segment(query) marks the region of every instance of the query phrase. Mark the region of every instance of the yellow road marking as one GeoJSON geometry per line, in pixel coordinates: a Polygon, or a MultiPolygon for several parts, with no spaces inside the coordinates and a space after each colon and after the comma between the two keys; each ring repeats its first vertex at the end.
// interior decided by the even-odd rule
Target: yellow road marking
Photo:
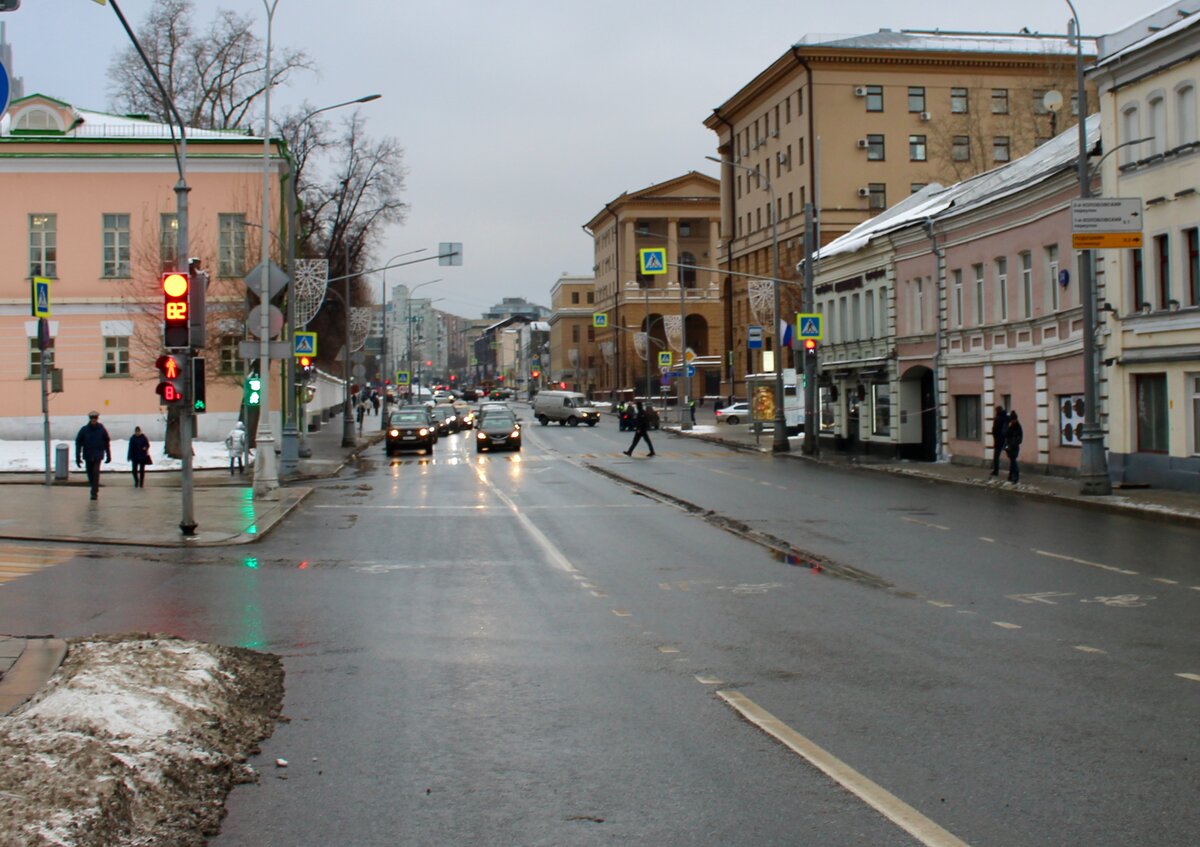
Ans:
{"type": "Polygon", "coordinates": [[[892,794],[793,729],[737,691],[721,690],[716,694],[747,720],[789,748],[927,847],[969,847],[966,843],[892,794]]]}

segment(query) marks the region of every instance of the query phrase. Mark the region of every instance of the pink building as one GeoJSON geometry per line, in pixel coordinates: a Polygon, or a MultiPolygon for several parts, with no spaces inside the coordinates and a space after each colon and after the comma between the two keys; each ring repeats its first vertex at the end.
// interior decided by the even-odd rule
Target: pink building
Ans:
{"type": "MultiPolygon", "coordinates": [[[[138,116],[119,116],[89,111],[37,94],[14,101],[0,122],[0,294],[0,438],[37,438],[42,432],[41,370],[43,360],[30,303],[31,277],[51,280],[51,346],[45,364],[62,371],[62,392],[51,395],[49,405],[53,437],[71,439],[90,409],[98,410],[114,438],[125,437],[138,424],[153,438],[162,438],[166,416],[155,390],[160,375],[153,366],[162,349],[161,271],[175,268],[177,227],[175,189],[180,177],[170,127],[138,116]]],[[[209,275],[206,361],[209,412],[198,417],[198,436],[209,439],[223,438],[238,416],[246,367],[236,345],[245,338],[243,275],[258,263],[260,231],[247,225],[261,220],[263,142],[242,131],[188,130],[186,152],[190,257],[197,257],[209,275]]],[[[272,150],[272,219],[278,222],[281,181],[288,167],[279,144],[272,150]]],[[[269,396],[279,398],[278,380],[269,396]]]]}
{"type": "MultiPolygon", "coordinates": [[[[1068,131],[1008,165],[947,188],[931,186],[823,249],[817,288],[818,310],[824,315],[827,336],[821,357],[823,430],[849,449],[928,460],[946,459],[980,465],[991,461],[991,426],[997,405],[1019,412],[1024,432],[1021,462],[1044,469],[1070,470],[1079,468],[1083,394],[1082,323],[1075,255],[1071,248],[1070,200],[1079,195],[1075,169],[1077,136],[1068,131]]],[[[1099,122],[1092,120],[1091,141],[1098,139],[1099,122]]]]}

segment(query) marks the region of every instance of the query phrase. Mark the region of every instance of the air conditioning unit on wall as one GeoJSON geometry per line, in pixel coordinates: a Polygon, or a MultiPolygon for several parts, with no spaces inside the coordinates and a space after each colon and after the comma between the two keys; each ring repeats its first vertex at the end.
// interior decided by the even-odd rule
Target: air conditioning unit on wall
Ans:
{"type": "Polygon", "coordinates": [[[866,149],[869,147],[869,143],[868,139],[864,138],[857,139],[856,145],[858,149],[866,149]]]}
{"type": "Polygon", "coordinates": [[[857,97],[863,97],[867,96],[868,91],[866,86],[856,86],[854,89],[854,95],[857,97]]]}
{"type": "Polygon", "coordinates": [[[925,111],[920,113],[919,117],[921,121],[925,122],[929,122],[932,117],[931,112],[925,111]]]}
{"type": "Polygon", "coordinates": [[[869,197],[871,193],[869,187],[860,187],[857,191],[858,197],[869,197]]]}

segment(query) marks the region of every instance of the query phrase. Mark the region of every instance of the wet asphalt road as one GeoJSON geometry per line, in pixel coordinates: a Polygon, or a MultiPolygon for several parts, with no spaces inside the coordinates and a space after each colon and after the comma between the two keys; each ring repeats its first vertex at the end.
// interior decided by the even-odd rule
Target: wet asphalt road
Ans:
{"type": "Polygon", "coordinates": [[[287,717],[257,759],[263,781],[234,790],[217,845],[584,844],[909,845],[923,843],[744,720],[717,692],[737,692],[967,844],[1188,845],[1199,828],[1200,684],[1178,674],[1199,672],[1197,532],[1056,506],[746,454],[655,434],[655,459],[622,457],[629,436],[607,421],[596,429],[528,426],[522,453],[477,457],[466,434],[442,440],[434,455],[385,459],[381,446],[338,480],[326,482],[266,541],[249,547],[75,561],[7,585],[0,610],[15,630],[64,634],[148,630],[269,650],[285,656],[287,717]],[[787,545],[799,567],[729,530],[729,517],[739,532],[787,545]],[[676,504],[646,497],[636,485],[667,493],[676,504]]]}

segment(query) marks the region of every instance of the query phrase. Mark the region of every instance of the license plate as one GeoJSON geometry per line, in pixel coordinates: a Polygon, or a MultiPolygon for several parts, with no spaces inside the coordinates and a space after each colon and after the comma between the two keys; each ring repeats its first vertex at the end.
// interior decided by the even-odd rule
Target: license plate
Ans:
{"type": "Polygon", "coordinates": [[[403,435],[402,438],[404,440],[415,440],[417,435],[409,433],[403,435]]]}

